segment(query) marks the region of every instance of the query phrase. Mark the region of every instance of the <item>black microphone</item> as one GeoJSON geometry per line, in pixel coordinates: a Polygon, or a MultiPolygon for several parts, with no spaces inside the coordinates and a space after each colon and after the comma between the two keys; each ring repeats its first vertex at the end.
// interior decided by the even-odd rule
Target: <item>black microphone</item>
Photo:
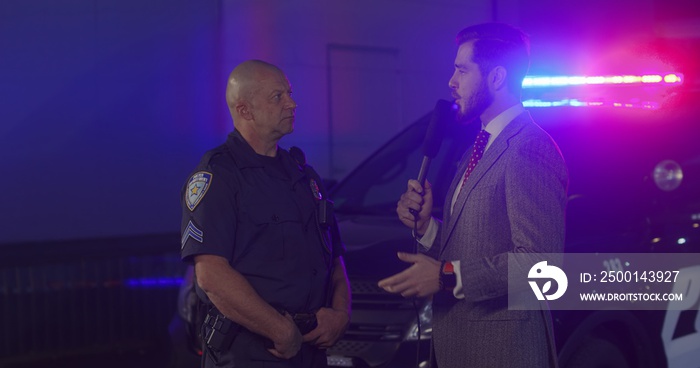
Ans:
{"type": "Polygon", "coordinates": [[[422,151],[424,155],[417,180],[423,187],[427,175],[428,169],[432,159],[436,156],[440,148],[444,135],[446,125],[454,118],[455,110],[455,104],[450,101],[439,99],[436,104],[423,141],[422,151]]]}
{"type": "MultiPolygon", "coordinates": [[[[417,181],[423,186],[425,185],[425,180],[427,176],[428,169],[432,159],[437,155],[443,139],[446,126],[450,121],[454,119],[456,107],[455,103],[441,99],[437,101],[423,141],[422,151],[424,155],[419,172],[417,181]]],[[[417,220],[418,216],[418,212],[412,208],[408,210],[417,220]]]]}

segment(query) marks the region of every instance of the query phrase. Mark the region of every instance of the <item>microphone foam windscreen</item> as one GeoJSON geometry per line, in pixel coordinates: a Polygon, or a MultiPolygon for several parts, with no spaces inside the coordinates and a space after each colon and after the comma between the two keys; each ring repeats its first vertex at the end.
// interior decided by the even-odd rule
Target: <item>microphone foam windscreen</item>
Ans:
{"type": "Polygon", "coordinates": [[[430,158],[434,158],[438,152],[443,139],[447,124],[454,120],[455,110],[455,105],[453,102],[441,99],[437,101],[436,105],[430,120],[423,143],[423,154],[430,158]]]}

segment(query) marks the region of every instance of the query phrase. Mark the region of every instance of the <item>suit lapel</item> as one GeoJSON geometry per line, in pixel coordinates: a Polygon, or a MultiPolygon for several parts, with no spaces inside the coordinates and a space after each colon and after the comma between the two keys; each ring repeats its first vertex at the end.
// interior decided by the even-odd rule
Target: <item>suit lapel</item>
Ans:
{"type": "MultiPolygon", "coordinates": [[[[509,147],[509,140],[514,136],[519,133],[524,126],[526,122],[531,120],[529,113],[525,112],[518,116],[506,126],[504,130],[499,134],[491,145],[486,151],[458,195],[453,209],[450,215],[450,206],[452,197],[461,184],[463,174],[466,169],[470,154],[465,155],[460,163],[458,173],[451,184],[447,197],[450,202],[446,202],[444,217],[447,221],[444,221],[445,230],[442,234],[442,245],[441,254],[445,249],[448,241],[452,235],[465,206],[467,198],[476,185],[482,180],[484,176],[493,166],[509,147]]],[[[470,216],[470,213],[465,213],[464,216],[470,216]]]]}

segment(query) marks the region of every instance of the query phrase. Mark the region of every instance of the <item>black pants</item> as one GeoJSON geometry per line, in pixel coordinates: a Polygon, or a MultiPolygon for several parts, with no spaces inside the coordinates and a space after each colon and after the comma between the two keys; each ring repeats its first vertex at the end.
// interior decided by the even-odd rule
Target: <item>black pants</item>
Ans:
{"type": "Polygon", "coordinates": [[[278,358],[269,353],[267,349],[269,343],[267,339],[244,329],[234,339],[232,346],[228,351],[218,352],[205,348],[203,354],[202,368],[322,368],[327,368],[327,362],[325,350],[320,350],[309,344],[303,343],[297,355],[287,360],[278,358]]]}

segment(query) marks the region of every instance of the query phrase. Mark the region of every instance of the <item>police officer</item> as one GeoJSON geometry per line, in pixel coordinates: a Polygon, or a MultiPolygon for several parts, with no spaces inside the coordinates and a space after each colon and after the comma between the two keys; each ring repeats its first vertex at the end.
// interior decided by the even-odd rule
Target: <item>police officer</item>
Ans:
{"type": "Polygon", "coordinates": [[[206,153],[183,188],[182,259],[194,262],[199,295],[212,306],[203,327],[203,367],[327,367],[325,351],[339,339],[349,323],[350,293],[342,255],[344,251],[333,216],[319,177],[305,162],[301,151],[291,152],[278,147],[278,140],[293,131],[296,105],[291,96],[291,87],[284,73],[274,65],[258,60],[248,60],[237,66],[228,77],[226,99],[235,127],[224,144],[206,153]]]}

